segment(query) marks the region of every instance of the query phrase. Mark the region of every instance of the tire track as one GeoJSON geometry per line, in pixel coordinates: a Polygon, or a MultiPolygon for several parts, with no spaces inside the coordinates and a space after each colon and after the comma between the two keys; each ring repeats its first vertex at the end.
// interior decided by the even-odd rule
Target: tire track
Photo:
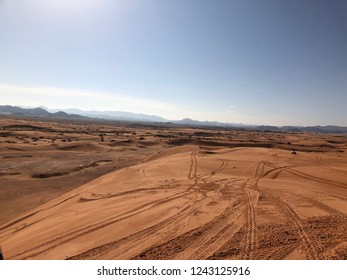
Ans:
{"type": "Polygon", "coordinates": [[[69,258],[78,260],[85,259],[99,259],[103,256],[123,246],[127,247],[127,251],[128,250],[141,244],[142,246],[142,240],[154,234],[160,234],[160,230],[170,231],[170,229],[177,230],[176,222],[184,219],[191,216],[194,211],[204,205],[205,201],[205,197],[195,201],[192,205],[188,205],[176,214],[157,224],[134,234],[118,240],[96,247],[69,258]],[[131,243],[135,241],[135,245],[131,243]]]}
{"type": "MultiPolygon", "coordinates": [[[[269,259],[283,259],[295,249],[301,241],[301,240],[291,222],[288,224],[288,214],[282,216],[283,210],[277,199],[273,196],[271,191],[262,188],[258,191],[260,192],[256,209],[256,218],[259,219],[259,226],[256,227],[256,247],[252,257],[252,259],[264,260],[269,259]],[[264,224],[264,217],[266,221],[264,224]],[[266,217],[268,215],[271,217],[266,217]]],[[[248,232],[244,229],[244,236],[248,232]]],[[[242,254],[240,257],[245,258],[242,254]]]]}
{"type": "Polygon", "coordinates": [[[173,259],[180,260],[192,259],[196,259],[196,256],[200,254],[200,258],[208,257],[212,253],[208,251],[209,249],[210,243],[213,238],[228,227],[230,226],[229,230],[232,231],[236,230],[232,227],[234,223],[233,221],[241,215],[243,211],[235,211],[236,209],[230,207],[222,214],[215,218],[209,230],[204,231],[202,235],[194,240],[184,251],[179,253],[175,255],[173,259]],[[199,253],[200,249],[206,247],[206,248],[203,252],[199,253]]]}
{"type": "Polygon", "coordinates": [[[266,164],[265,161],[261,161],[257,167],[256,172],[254,176],[255,182],[254,187],[258,187],[258,184],[259,180],[263,178],[264,176],[264,172],[266,164]]]}
{"type": "Polygon", "coordinates": [[[191,180],[196,178],[197,174],[197,152],[192,152],[191,155],[191,163],[189,172],[188,177],[188,179],[192,179],[191,180]]]}
{"type": "MultiPolygon", "coordinates": [[[[292,166],[278,166],[269,162],[266,161],[265,163],[268,167],[273,168],[267,171],[263,174],[263,177],[265,177],[271,173],[276,172],[274,171],[279,171],[286,168],[290,168],[292,166]]],[[[279,174],[275,174],[273,177],[270,178],[274,179],[277,178],[279,174]]]]}
{"type": "Polygon", "coordinates": [[[242,215],[241,211],[238,216],[234,217],[234,221],[224,227],[220,232],[225,231],[216,238],[214,238],[210,244],[206,246],[205,247],[202,251],[199,251],[194,259],[204,260],[211,256],[215,253],[233,238],[235,234],[239,231],[242,226],[242,223],[238,222],[237,224],[237,219],[242,215]]]}
{"type": "Polygon", "coordinates": [[[244,259],[252,259],[254,251],[255,251],[256,247],[256,228],[255,215],[255,211],[253,201],[250,192],[250,190],[251,189],[247,188],[245,189],[247,201],[247,225],[246,240],[244,256],[244,259]]]}
{"type": "Polygon", "coordinates": [[[137,168],[137,172],[140,177],[144,178],[145,182],[145,184],[153,185],[153,183],[149,178],[146,173],[144,168],[137,168]]]}
{"type": "Polygon", "coordinates": [[[260,181],[264,176],[264,172],[266,164],[266,162],[264,161],[259,161],[257,165],[255,171],[255,172],[252,176],[252,177],[246,179],[246,181],[243,186],[245,187],[248,186],[254,188],[258,188],[259,179],[260,181]]]}
{"type": "Polygon", "coordinates": [[[51,209],[54,207],[59,205],[76,197],[80,195],[81,194],[76,194],[61,201],[51,206],[40,209],[33,212],[17,219],[4,225],[0,227],[0,231],[2,231],[6,229],[10,229],[10,227],[27,219],[32,217],[37,214],[45,210],[51,209]]]}
{"type": "Polygon", "coordinates": [[[324,258],[318,250],[318,246],[314,240],[311,240],[307,233],[305,231],[300,218],[292,208],[285,202],[278,197],[277,197],[273,195],[273,196],[278,202],[289,218],[293,225],[295,230],[302,240],[303,246],[307,255],[308,259],[318,260],[324,258]]]}
{"type": "Polygon", "coordinates": [[[274,161],[278,161],[279,159],[278,154],[272,154],[271,156],[273,157],[274,161]]]}
{"type": "Polygon", "coordinates": [[[322,157],[317,155],[316,154],[316,158],[314,164],[319,165],[319,167],[322,160],[322,157]]]}
{"type": "Polygon", "coordinates": [[[212,171],[211,170],[210,177],[211,177],[217,174],[225,169],[228,165],[228,160],[221,159],[220,162],[221,160],[221,165],[216,169],[212,171]]]}
{"type": "MultiPolygon", "coordinates": [[[[260,180],[265,177],[268,173],[269,172],[265,172],[265,167],[269,165],[267,161],[259,161],[255,169],[255,173],[250,177],[245,179],[245,182],[239,186],[246,187],[248,187],[247,186],[251,188],[256,189],[260,186],[258,186],[259,180],[260,180]]],[[[247,167],[239,177],[243,177],[248,170],[255,164],[258,162],[253,162],[252,164],[247,167]]]]}
{"type": "Polygon", "coordinates": [[[34,257],[68,242],[82,236],[106,227],[144,212],[164,203],[169,202],[178,198],[188,195],[189,193],[184,192],[175,194],[168,197],[150,202],[135,208],[130,211],[121,214],[115,217],[109,218],[103,221],[96,223],[83,227],[78,227],[68,232],[63,235],[58,235],[54,238],[50,237],[48,241],[37,245],[31,248],[21,252],[9,257],[9,259],[16,258],[22,256],[21,259],[26,259],[34,257]],[[35,251],[38,252],[31,253],[35,251]]]}
{"type": "Polygon", "coordinates": [[[343,188],[345,189],[347,188],[347,184],[340,183],[338,182],[325,179],[310,175],[293,169],[288,169],[290,170],[284,170],[299,177],[307,179],[321,183],[328,184],[339,188],[343,188]]]}
{"type": "Polygon", "coordinates": [[[260,161],[256,169],[256,173],[254,174],[253,178],[257,178],[258,179],[263,177],[265,165],[266,165],[265,162],[266,161],[260,161]]]}
{"type": "Polygon", "coordinates": [[[268,163],[270,167],[275,167],[274,169],[269,171],[265,173],[265,177],[266,176],[273,172],[277,171],[279,171],[270,178],[274,179],[277,178],[281,172],[285,171],[292,174],[302,178],[314,181],[321,183],[332,185],[339,188],[347,188],[347,184],[340,183],[335,181],[333,181],[318,177],[310,175],[306,173],[293,169],[293,167],[298,167],[298,165],[293,166],[289,166],[277,167],[275,165],[268,163]]]}
{"type": "Polygon", "coordinates": [[[337,216],[346,222],[347,222],[347,215],[344,213],[319,201],[318,201],[315,199],[301,195],[296,194],[296,196],[297,196],[303,200],[308,202],[315,206],[316,207],[324,211],[337,216]]]}
{"type": "Polygon", "coordinates": [[[343,174],[347,174],[347,171],[346,171],[339,169],[326,166],[320,165],[317,166],[320,167],[320,168],[335,172],[343,174]]]}
{"type": "Polygon", "coordinates": [[[220,162],[221,160],[221,165],[219,167],[212,171],[197,175],[195,179],[200,179],[204,177],[210,177],[210,178],[215,175],[221,172],[222,171],[228,166],[229,162],[228,160],[221,159],[220,162]]]}
{"type": "Polygon", "coordinates": [[[241,177],[245,176],[245,175],[250,168],[257,163],[256,161],[254,162],[252,162],[243,172],[240,176],[241,177]]]}
{"type": "Polygon", "coordinates": [[[340,200],[347,201],[347,197],[345,196],[334,194],[327,194],[329,195],[340,200]]]}
{"type": "MultiPolygon", "coordinates": [[[[90,199],[82,197],[79,200],[79,202],[83,203],[92,201],[98,199],[105,199],[113,197],[117,197],[121,196],[135,193],[149,191],[153,189],[151,188],[141,188],[139,189],[122,192],[113,195],[109,195],[101,196],[99,197],[94,199],[90,199]]],[[[77,232],[81,230],[82,229],[78,226],[79,227],[74,227],[70,228],[70,230],[66,232],[66,235],[69,235],[71,233],[77,232]]],[[[60,234],[56,234],[46,238],[46,240],[50,240],[54,239],[55,240],[60,236],[62,236],[60,234]]],[[[99,222],[93,225],[98,225],[111,220],[115,218],[114,216],[113,218],[109,218],[99,222]]],[[[46,219],[44,217],[43,219],[39,219],[39,220],[25,226],[27,227],[31,226],[39,221],[46,219]]],[[[136,209],[134,209],[127,212],[121,214],[116,217],[118,217],[123,215],[126,213],[130,213],[136,209]]],[[[32,232],[32,234],[36,234],[40,232],[40,230],[37,230],[32,232]]],[[[147,206],[151,203],[146,204],[138,207],[147,206]]],[[[89,224],[91,225],[86,226],[86,228],[88,228],[94,224],[89,224]]],[[[18,231],[23,228],[22,226],[19,230],[15,230],[15,232],[18,231]]],[[[32,214],[36,214],[38,212],[36,212],[32,214]]],[[[45,239],[41,240],[44,241],[45,239]]],[[[185,192],[180,192],[183,193],[185,192]]],[[[38,211],[39,212],[42,210],[38,211]]]]}
{"type": "Polygon", "coordinates": [[[40,200],[40,204],[44,204],[46,201],[47,194],[45,193],[44,192],[41,196],[40,200]]]}

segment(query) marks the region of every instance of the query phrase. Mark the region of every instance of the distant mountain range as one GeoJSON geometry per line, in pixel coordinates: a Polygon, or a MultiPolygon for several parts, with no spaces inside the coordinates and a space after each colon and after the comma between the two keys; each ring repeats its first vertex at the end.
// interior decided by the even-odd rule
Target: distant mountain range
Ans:
{"type": "Polygon", "coordinates": [[[86,117],[95,118],[114,120],[138,121],[161,122],[166,122],[168,121],[158,116],[153,115],[139,114],[129,112],[115,111],[85,111],[78,109],[67,109],[61,110],[55,109],[49,109],[45,107],[41,107],[44,109],[49,112],[54,113],[61,111],[63,111],[66,113],[74,115],[78,115],[86,117]]]}
{"type": "Polygon", "coordinates": [[[59,111],[52,113],[51,113],[46,110],[42,108],[28,108],[28,109],[15,106],[11,106],[9,105],[1,106],[0,104],[0,115],[5,115],[26,116],[33,116],[42,117],[63,118],[83,118],[82,116],[75,114],[69,114],[63,111],[59,111]]]}
{"type": "Polygon", "coordinates": [[[6,105],[2,106],[0,104],[0,115],[26,116],[47,117],[53,118],[74,119],[95,118],[99,119],[128,121],[145,122],[154,122],[181,125],[207,127],[221,127],[239,129],[258,131],[285,132],[292,132],[297,133],[302,132],[325,133],[338,134],[347,133],[347,127],[327,125],[329,126],[309,126],[305,127],[299,126],[280,126],[282,127],[275,126],[251,125],[232,123],[223,123],[212,121],[198,121],[187,118],[177,121],[168,120],[158,116],[117,111],[85,111],[77,109],[50,109],[45,107],[31,108],[23,108],[15,106],[6,105]]]}

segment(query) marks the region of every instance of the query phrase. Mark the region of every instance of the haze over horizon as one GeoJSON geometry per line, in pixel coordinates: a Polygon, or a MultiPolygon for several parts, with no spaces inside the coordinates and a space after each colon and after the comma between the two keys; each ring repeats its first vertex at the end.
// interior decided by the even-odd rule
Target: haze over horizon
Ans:
{"type": "Polygon", "coordinates": [[[270,1],[236,1],[160,1],[62,0],[58,1],[30,0],[0,0],[0,35],[2,39],[0,50],[0,104],[36,107],[43,106],[54,109],[78,108],[83,110],[122,111],[155,115],[172,120],[187,118],[203,121],[273,125],[336,125],[347,126],[347,2],[338,0],[270,1]]]}

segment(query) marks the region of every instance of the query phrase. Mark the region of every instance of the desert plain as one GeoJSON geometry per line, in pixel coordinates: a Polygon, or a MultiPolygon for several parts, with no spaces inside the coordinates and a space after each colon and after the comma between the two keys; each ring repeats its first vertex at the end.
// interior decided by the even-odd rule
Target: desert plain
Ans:
{"type": "Polygon", "coordinates": [[[58,120],[34,118],[17,118],[1,117],[0,122],[0,243],[5,259],[180,259],[347,259],[347,138],[344,134],[286,133],[217,128],[187,127],[177,125],[116,122],[91,120],[58,120]]]}

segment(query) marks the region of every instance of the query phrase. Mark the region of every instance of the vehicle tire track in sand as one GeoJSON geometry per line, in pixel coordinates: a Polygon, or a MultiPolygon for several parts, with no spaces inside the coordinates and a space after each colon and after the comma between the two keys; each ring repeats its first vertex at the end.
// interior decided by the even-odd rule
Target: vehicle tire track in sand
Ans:
{"type": "Polygon", "coordinates": [[[245,176],[248,170],[254,165],[258,163],[258,164],[260,163],[255,161],[251,163],[243,172],[240,176],[241,177],[245,176]]]}
{"type": "Polygon", "coordinates": [[[217,174],[225,169],[228,165],[228,160],[225,160],[221,159],[220,162],[221,160],[221,165],[216,169],[212,171],[211,170],[210,176],[216,175],[217,174]]]}
{"type": "Polygon", "coordinates": [[[257,179],[260,179],[264,177],[263,173],[264,175],[265,164],[266,166],[265,161],[260,161],[256,169],[256,172],[254,176],[253,177],[257,179]]]}
{"type": "Polygon", "coordinates": [[[320,166],[322,164],[320,164],[322,160],[322,157],[317,155],[315,157],[315,161],[313,163],[320,166]]]}
{"type": "Polygon", "coordinates": [[[43,193],[40,198],[40,204],[44,204],[46,202],[47,194],[45,193],[43,193]]]}
{"type": "MultiPolygon", "coordinates": [[[[282,206],[272,193],[274,191],[262,188],[256,189],[259,193],[258,201],[257,201],[255,214],[257,221],[259,218],[259,225],[257,222],[256,233],[256,244],[257,246],[253,254],[252,259],[264,260],[269,259],[278,260],[283,259],[298,247],[301,243],[301,239],[294,227],[289,219],[287,212],[284,211],[282,206]],[[265,218],[266,222],[263,222],[265,218]]],[[[247,233],[247,229],[243,229],[244,237],[247,233]]],[[[245,258],[242,253],[239,257],[240,259],[245,258]]],[[[243,242],[245,242],[245,238],[243,238],[243,242]]]]}
{"type": "Polygon", "coordinates": [[[309,202],[310,203],[316,207],[320,209],[333,215],[335,215],[347,222],[347,215],[344,213],[319,201],[310,197],[305,196],[296,194],[296,196],[297,196],[305,201],[309,202]]]}
{"type": "Polygon", "coordinates": [[[264,176],[264,172],[266,164],[266,162],[264,161],[259,161],[257,165],[255,171],[255,172],[252,177],[248,178],[244,184],[245,188],[247,186],[249,186],[253,188],[258,188],[259,179],[260,181],[264,176]]]}
{"type": "MultiPolygon", "coordinates": [[[[79,202],[83,203],[92,201],[97,200],[110,198],[115,197],[117,197],[140,192],[150,191],[153,189],[151,188],[140,188],[134,190],[122,192],[111,195],[106,195],[100,196],[100,195],[95,198],[90,199],[82,196],[79,200],[79,202]]],[[[70,230],[66,232],[66,236],[67,235],[71,233],[80,231],[80,230],[84,228],[79,227],[74,227],[70,228],[70,230]]],[[[33,216],[38,213],[42,211],[43,210],[40,210],[36,212],[19,220],[15,222],[18,223],[24,219],[33,216]]],[[[93,225],[103,224],[102,223],[112,220],[116,217],[112,217],[99,222],[99,223],[93,225]]],[[[58,233],[57,235],[50,236],[50,237],[46,239],[50,240],[55,239],[60,236],[58,233]]],[[[38,222],[39,221],[46,219],[44,218],[27,225],[25,226],[28,227],[38,222]]],[[[32,234],[36,234],[40,231],[33,231],[32,234]]],[[[22,229],[24,227],[20,227],[20,229],[14,231],[16,232],[22,229]]],[[[53,206],[51,207],[46,208],[44,209],[49,209],[55,207],[53,206]]],[[[134,209],[132,210],[125,213],[130,213],[130,212],[136,210],[134,209]]],[[[81,195],[79,194],[72,196],[75,197],[81,195]]],[[[147,202],[147,204],[138,207],[147,206],[148,204],[147,202]]],[[[92,225],[87,225],[86,228],[90,227],[92,225]]],[[[126,214],[124,213],[123,212],[120,216],[126,214]]],[[[67,199],[63,201],[67,201],[69,199],[67,199]]],[[[59,203],[54,206],[61,204],[59,203]]],[[[166,189],[164,188],[159,188],[162,189],[166,189]]],[[[10,224],[13,225],[13,223],[10,224]]],[[[185,192],[180,192],[183,193],[185,192]]]]}
{"type": "Polygon", "coordinates": [[[323,259],[323,257],[318,250],[318,246],[315,241],[311,239],[305,231],[300,218],[294,210],[285,202],[278,197],[279,196],[271,195],[274,197],[290,219],[290,221],[294,227],[295,230],[302,240],[303,246],[305,250],[308,259],[319,260],[319,259],[323,259]]]}
{"type": "Polygon", "coordinates": [[[235,234],[239,231],[242,226],[242,222],[238,221],[237,221],[239,217],[242,213],[238,214],[240,215],[234,217],[234,221],[224,227],[219,233],[221,233],[217,238],[213,238],[211,241],[213,242],[206,246],[205,246],[202,251],[198,251],[195,258],[194,259],[202,260],[206,259],[210,256],[211,256],[221,248],[233,238],[235,234]]]}
{"type": "Polygon", "coordinates": [[[331,196],[340,200],[347,201],[347,197],[345,196],[334,194],[328,194],[331,196]]]}
{"type": "MultiPolygon", "coordinates": [[[[255,210],[253,200],[251,195],[251,191],[249,188],[245,188],[246,197],[247,201],[247,222],[246,220],[247,228],[245,246],[243,259],[252,259],[253,257],[253,252],[255,251],[256,247],[256,227],[255,214],[255,210]]],[[[256,200],[259,199],[257,195],[256,200]]]]}
{"type": "MultiPolygon", "coordinates": [[[[229,207],[220,215],[213,220],[210,229],[203,232],[202,235],[197,238],[183,251],[175,255],[173,259],[179,260],[192,259],[196,259],[198,255],[201,259],[209,256],[216,252],[213,250],[218,250],[219,246],[212,246],[211,241],[215,236],[222,232],[226,229],[226,233],[234,234],[237,232],[234,226],[234,220],[238,218],[242,213],[242,208],[235,212],[236,208],[229,207]],[[198,251],[202,249],[201,248],[206,248],[201,252],[198,251]],[[210,250],[211,245],[211,252],[210,250]]],[[[224,240],[228,236],[224,235],[224,240]]],[[[223,234],[220,236],[223,237],[223,234]]]]}
{"type": "Polygon", "coordinates": [[[23,221],[34,216],[35,215],[45,210],[47,210],[59,205],[81,194],[77,194],[77,195],[72,196],[57,203],[51,206],[44,208],[38,210],[26,215],[15,220],[0,227],[0,231],[2,231],[8,229],[14,225],[23,221]]]}
{"type": "Polygon", "coordinates": [[[278,153],[276,154],[272,154],[271,156],[273,157],[274,161],[278,161],[279,160],[278,153]]]}
{"type": "MultiPolygon", "coordinates": [[[[277,167],[265,173],[265,176],[268,175],[273,172],[277,172],[271,176],[272,179],[276,179],[280,174],[282,172],[287,172],[302,178],[314,181],[321,183],[332,185],[339,188],[347,188],[347,184],[345,184],[334,181],[329,180],[315,176],[310,175],[306,173],[294,169],[292,168],[296,166],[286,166],[282,167],[277,167]]],[[[272,164],[270,164],[270,166],[275,166],[272,164]]]]}
{"type": "Polygon", "coordinates": [[[154,185],[152,181],[153,180],[150,180],[146,173],[145,169],[143,168],[137,168],[138,175],[142,178],[144,178],[145,184],[153,185],[154,187],[154,185]]]}
{"type": "Polygon", "coordinates": [[[281,172],[291,170],[295,167],[300,167],[305,165],[301,164],[296,164],[281,166],[279,166],[267,161],[265,161],[266,166],[272,168],[263,174],[263,177],[265,177],[270,174],[273,173],[270,178],[272,179],[276,179],[280,174],[281,172]]]}
{"type": "Polygon", "coordinates": [[[229,162],[229,160],[223,159],[218,160],[221,161],[221,165],[215,169],[209,172],[206,172],[202,174],[197,175],[196,178],[196,179],[200,179],[204,177],[208,177],[210,178],[215,175],[221,172],[228,166],[229,162]]]}
{"type": "Polygon", "coordinates": [[[347,188],[347,184],[340,183],[335,181],[333,181],[318,177],[310,175],[306,173],[292,169],[287,170],[286,168],[285,172],[286,171],[293,174],[303,178],[307,179],[321,183],[328,184],[339,188],[343,188],[345,189],[347,188]]]}
{"type": "Polygon", "coordinates": [[[78,260],[85,259],[98,259],[112,251],[117,249],[122,246],[126,246],[128,250],[144,242],[140,241],[156,233],[159,234],[160,229],[165,231],[176,228],[176,222],[184,219],[191,216],[196,209],[199,209],[205,202],[203,197],[202,199],[196,200],[192,205],[188,205],[176,214],[157,224],[134,234],[112,242],[96,247],[84,252],[69,258],[78,260]],[[130,243],[135,241],[135,243],[133,244],[130,243]]]}
{"type": "Polygon", "coordinates": [[[195,179],[200,179],[204,177],[208,177],[210,178],[215,175],[219,173],[225,169],[228,166],[229,162],[228,160],[220,159],[221,163],[221,165],[215,169],[210,172],[207,172],[197,175],[195,179]]]}
{"type": "Polygon", "coordinates": [[[347,174],[347,171],[336,168],[334,168],[322,165],[319,165],[317,166],[323,169],[327,169],[326,170],[335,172],[343,174],[347,174]]]}
{"type": "Polygon", "coordinates": [[[259,167],[262,161],[260,162],[252,162],[242,173],[239,177],[241,178],[244,177],[248,170],[252,168],[255,164],[257,164],[255,173],[250,177],[243,178],[244,182],[239,185],[240,187],[244,187],[248,186],[256,188],[259,180],[256,179],[259,167]],[[248,183],[252,180],[256,180],[256,183],[248,183]]]}
{"type": "Polygon", "coordinates": [[[192,179],[191,180],[196,178],[197,174],[197,152],[192,152],[191,155],[191,161],[188,177],[188,179],[192,179]]]}
{"type": "Polygon", "coordinates": [[[267,167],[273,168],[267,171],[263,174],[263,177],[267,177],[266,176],[277,171],[281,171],[277,174],[277,173],[270,178],[274,179],[277,178],[279,174],[282,170],[283,169],[292,167],[290,166],[279,166],[274,164],[267,161],[265,163],[267,167]]]}
{"type": "Polygon", "coordinates": [[[169,202],[178,198],[188,195],[190,193],[183,192],[176,194],[172,195],[165,198],[146,203],[120,215],[106,219],[106,220],[83,227],[78,227],[71,231],[67,232],[62,235],[58,235],[54,238],[50,237],[49,241],[39,244],[31,248],[21,252],[9,257],[9,259],[16,258],[22,256],[21,259],[26,259],[31,258],[43,253],[77,238],[90,233],[106,227],[118,222],[139,214],[145,211],[147,211],[155,207],[164,203],[169,202]]]}

